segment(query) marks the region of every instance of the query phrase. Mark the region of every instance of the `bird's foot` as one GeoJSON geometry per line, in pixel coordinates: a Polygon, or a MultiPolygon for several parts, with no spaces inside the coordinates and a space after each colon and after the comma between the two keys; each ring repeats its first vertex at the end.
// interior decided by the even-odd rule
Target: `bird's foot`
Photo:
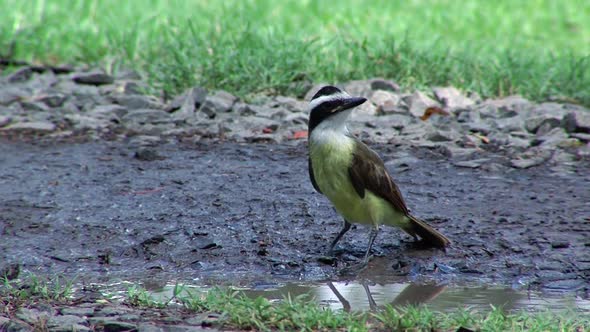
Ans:
{"type": "Polygon", "coordinates": [[[367,268],[370,261],[373,257],[374,256],[367,256],[369,257],[365,257],[362,261],[348,266],[338,271],[339,276],[355,276],[359,274],[367,268]]]}

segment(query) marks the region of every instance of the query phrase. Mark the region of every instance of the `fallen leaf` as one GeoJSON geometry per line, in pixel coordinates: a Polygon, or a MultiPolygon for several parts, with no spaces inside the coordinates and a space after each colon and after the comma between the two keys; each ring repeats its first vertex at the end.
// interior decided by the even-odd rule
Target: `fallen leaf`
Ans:
{"type": "Polygon", "coordinates": [[[432,107],[428,107],[424,112],[424,114],[419,118],[423,121],[424,121],[428,120],[433,114],[438,114],[442,116],[448,116],[449,114],[448,112],[439,107],[435,106],[430,106],[432,107]]]}
{"type": "Polygon", "coordinates": [[[307,138],[308,135],[308,131],[304,130],[300,131],[297,131],[293,133],[292,139],[300,139],[307,138]]]}
{"type": "Polygon", "coordinates": [[[274,132],[274,130],[272,128],[268,127],[265,128],[261,131],[265,134],[269,134],[274,132]]]}
{"type": "Polygon", "coordinates": [[[477,134],[473,134],[473,136],[479,139],[485,144],[489,144],[490,142],[489,138],[483,135],[477,134]]]}

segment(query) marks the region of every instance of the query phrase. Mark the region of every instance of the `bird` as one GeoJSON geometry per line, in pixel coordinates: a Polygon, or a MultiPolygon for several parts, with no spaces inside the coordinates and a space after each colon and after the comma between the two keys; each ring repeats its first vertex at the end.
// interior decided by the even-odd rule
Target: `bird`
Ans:
{"type": "Polygon", "coordinates": [[[327,197],[337,211],[343,218],[343,226],[331,243],[328,252],[332,253],[335,246],[350,228],[352,223],[370,225],[369,239],[363,261],[365,265],[369,262],[371,249],[378,234],[380,225],[397,226],[416,239],[421,238],[423,243],[429,246],[443,249],[452,243],[449,239],[422,220],[412,215],[407,207],[402,194],[378,154],[352,134],[346,126],[353,109],[367,101],[365,97],[354,97],[335,86],[327,85],[319,89],[309,102],[308,141],[308,165],[310,180],[315,190],[327,197]]]}

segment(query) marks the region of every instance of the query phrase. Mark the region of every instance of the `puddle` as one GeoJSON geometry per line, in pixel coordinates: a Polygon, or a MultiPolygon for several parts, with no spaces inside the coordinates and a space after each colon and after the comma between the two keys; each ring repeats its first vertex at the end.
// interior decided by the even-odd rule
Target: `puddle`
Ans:
{"type": "MultiPolygon", "coordinates": [[[[586,300],[572,296],[553,297],[539,292],[531,292],[515,290],[508,288],[482,287],[467,287],[405,283],[377,284],[365,284],[357,282],[328,282],[324,283],[287,283],[279,287],[273,288],[258,289],[236,288],[252,298],[261,296],[271,300],[279,301],[289,295],[293,297],[304,294],[309,294],[321,305],[335,310],[356,311],[376,310],[388,304],[395,306],[425,304],[434,311],[449,312],[461,307],[473,309],[480,311],[490,311],[492,306],[502,308],[507,311],[524,310],[528,311],[559,310],[573,310],[583,312],[590,312],[590,300],[586,300]]],[[[167,285],[162,288],[151,290],[152,295],[158,300],[167,300],[172,296],[175,285],[167,285]]],[[[193,292],[205,292],[207,287],[185,286],[193,292]]]]}

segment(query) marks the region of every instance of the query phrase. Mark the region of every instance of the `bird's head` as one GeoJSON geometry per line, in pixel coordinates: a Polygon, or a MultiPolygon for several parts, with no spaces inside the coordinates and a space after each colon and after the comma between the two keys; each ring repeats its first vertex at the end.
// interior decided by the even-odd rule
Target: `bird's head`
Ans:
{"type": "Polygon", "coordinates": [[[316,127],[320,126],[333,129],[345,128],[345,124],[353,108],[364,103],[368,99],[361,97],[354,97],[334,86],[323,86],[312,98],[309,105],[309,113],[308,132],[311,133],[316,127]]]}

